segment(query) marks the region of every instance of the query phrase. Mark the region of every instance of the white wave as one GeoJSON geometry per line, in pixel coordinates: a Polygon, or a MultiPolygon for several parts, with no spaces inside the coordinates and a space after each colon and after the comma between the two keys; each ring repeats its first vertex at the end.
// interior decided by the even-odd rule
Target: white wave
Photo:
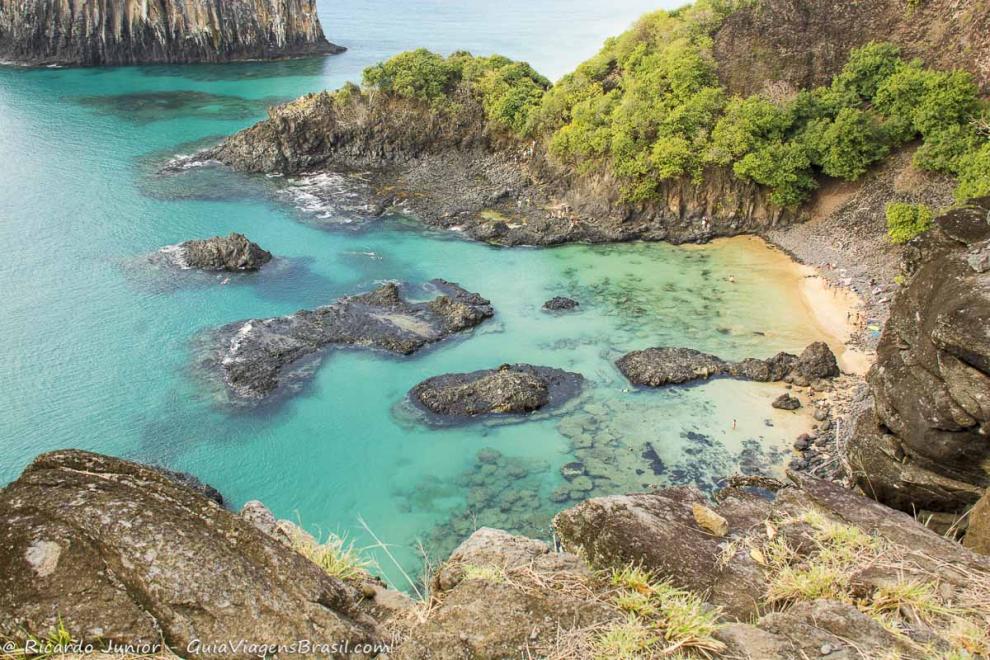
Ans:
{"type": "Polygon", "coordinates": [[[367,219],[373,209],[367,202],[369,194],[366,184],[356,177],[350,177],[335,173],[318,173],[288,180],[287,185],[278,191],[277,195],[294,206],[303,213],[314,217],[319,220],[336,224],[351,224],[367,219]]]}

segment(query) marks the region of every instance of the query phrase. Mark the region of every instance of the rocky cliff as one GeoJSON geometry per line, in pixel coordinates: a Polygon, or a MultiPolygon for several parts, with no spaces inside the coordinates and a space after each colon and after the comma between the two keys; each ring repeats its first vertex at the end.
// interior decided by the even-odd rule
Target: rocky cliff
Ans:
{"type": "Polygon", "coordinates": [[[0,61],[37,65],[116,65],[146,63],[218,62],[251,59],[268,59],[340,52],[341,48],[327,42],[317,15],[315,0],[99,0],[84,2],[76,0],[0,0],[0,61]]]}
{"type": "Polygon", "coordinates": [[[928,65],[947,70],[960,68],[971,72],[985,91],[990,90],[990,6],[982,0],[762,0],[743,7],[729,16],[715,37],[714,46],[720,77],[731,92],[743,94],[759,93],[780,84],[799,89],[827,83],[844,65],[851,50],[874,40],[890,41],[902,46],[906,55],[920,58],[928,65]]]}
{"type": "Polygon", "coordinates": [[[990,484],[990,199],[982,199],[970,207],[952,211],[937,219],[933,231],[917,240],[910,251],[908,267],[914,274],[892,303],[891,314],[880,341],[876,363],[868,377],[873,402],[867,402],[848,443],[848,460],[857,482],[869,495],[904,511],[923,510],[960,513],[975,502],[990,484]]]}

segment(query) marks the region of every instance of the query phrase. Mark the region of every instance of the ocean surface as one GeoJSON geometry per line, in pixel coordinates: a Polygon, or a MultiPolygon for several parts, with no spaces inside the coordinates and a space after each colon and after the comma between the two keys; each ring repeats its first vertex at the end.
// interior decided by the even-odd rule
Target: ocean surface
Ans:
{"type": "Polygon", "coordinates": [[[738,470],[772,471],[784,464],[791,439],[807,424],[803,416],[770,409],[781,387],[723,381],[661,391],[632,391],[612,363],[623,352],[655,345],[687,345],[733,358],[799,350],[822,334],[807,317],[785,257],[748,238],[689,248],[652,244],[546,249],[497,249],[426,231],[401,218],[347,223],[346,200],[314,194],[313,181],[247,178],[221,170],[167,177],[157,173],[164,163],[263,118],[267,105],[360,78],[362,68],[404,49],[423,46],[442,51],[498,52],[528,61],[553,79],[570,69],[658,2],[642,0],[456,1],[321,0],[321,18],[330,39],[351,49],[341,56],[279,63],[101,69],[0,69],[0,485],[14,479],[38,452],[67,447],[83,448],[187,471],[220,489],[235,508],[255,497],[316,533],[338,533],[364,549],[373,542],[363,523],[389,548],[402,570],[379,548],[369,548],[384,576],[404,588],[403,572],[417,576],[424,552],[436,561],[479,525],[496,526],[548,539],[551,515],[577,498],[686,482],[711,490],[719,476],[738,470]],[[198,339],[204,331],[235,320],[289,313],[396,280],[418,284],[439,276],[491,298],[498,316],[475,331],[407,359],[349,350],[328,355],[305,390],[282,404],[248,412],[226,409],[198,373],[198,339]],[[527,362],[579,371],[589,379],[583,395],[567,407],[517,423],[484,423],[439,429],[427,427],[403,402],[408,389],[430,375],[498,366],[507,362],[527,362]],[[153,257],[163,245],[239,231],[278,256],[262,273],[227,278],[168,268],[153,257]],[[539,306],[555,294],[580,299],[580,312],[549,316],[539,306]],[[568,483],[559,468],[577,460],[590,477],[568,483]]]}

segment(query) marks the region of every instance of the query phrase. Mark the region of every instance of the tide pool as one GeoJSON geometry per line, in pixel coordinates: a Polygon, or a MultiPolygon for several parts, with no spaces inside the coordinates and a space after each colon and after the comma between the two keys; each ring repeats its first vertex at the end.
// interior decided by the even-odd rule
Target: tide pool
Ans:
{"type": "MultiPolygon", "coordinates": [[[[271,190],[283,182],[245,178],[222,170],[171,179],[154,174],[167,160],[261,119],[268,104],[359,78],[361,68],[408,47],[499,52],[525,60],[555,78],[597,50],[603,38],[619,31],[656,2],[449,3],[321,2],[321,16],[330,39],[352,49],[342,57],[263,64],[70,70],[0,69],[0,483],[9,482],[41,451],[74,446],[191,472],[221,490],[235,507],[254,498],[312,530],[347,535],[360,548],[372,543],[359,517],[388,545],[410,575],[422,566],[419,543],[437,560],[477,526],[490,525],[547,539],[552,513],[584,497],[683,483],[711,490],[717,478],[738,470],[773,472],[784,462],[790,442],[807,424],[802,416],[769,408],[782,387],[724,381],[652,392],[632,390],[612,364],[624,352],[656,345],[689,346],[731,358],[797,351],[823,334],[805,314],[787,258],[748,238],[686,248],[657,244],[501,250],[429,231],[398,218],[326,228],[271,190]],[[354,350],[330,353],[305,390],[281,405],[235,413],[221,406],[196,373],[196,338],[205,330],[247,317],[266,317],[318,306],[391,280],[418,284],[440,276],[492,299],[497,316],[475,331],[405,359],[354,350]],[[425,427],[402,401],[413,384],[436,374],[494,367],[507,362],[526,362],[578,371],[589,380],[583,395],[563,408],[517,423],[483,423],[440,429],[425,427]],[[166,244],[240,231],[278,257],[261,273],[226,279],[155,268],[146,257],[166,244]],[[539,307],[554,294],[575,297],[582,305],[574,314],[548,315],[539,307]],[[559,468],[580,461],[587,478],[567,482],[559,468]]],[[[373,549],[383,574],[401,589],[404,579],[383,553],[373,549]]]]}

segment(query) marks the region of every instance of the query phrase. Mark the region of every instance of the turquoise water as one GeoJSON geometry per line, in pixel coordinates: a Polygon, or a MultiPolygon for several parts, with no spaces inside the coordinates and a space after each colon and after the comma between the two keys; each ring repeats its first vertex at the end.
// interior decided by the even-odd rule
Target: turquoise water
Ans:
{"type": "MultiPolygon", "coordinates": [[[[716,477],[736,469],[773,470],[805,420],[768,407],[779,387],[722,381],[660,392],[631,392],[611,362],[625,351],[660,344],[687,345],[733,357],[800,349],[820,333],[804,316],[777,257],[746,239],[690,249],[648,245],[499,250],[418,229],[398,220],[327,228],[269,192],[273,184],[218,171],[168,179],[153,174],[168,158],[260,119],[269,103],[356,79],[364,66],[397,51],[416,46],[507,53],[556,77],[595,51],[605,36],[616,33],[655,2],[361,2],[323,2],[320,14],[331,39],[352,49],[340,57],[284,63],[84,70],[0,70],[0,483],[11,481],[38,452],[65,447],[85,448],[188,471],[219,488],[236,507],[254,497],[312,529],[347,534],[360,548],[369,544],[362,517],[411,573],[419,569],[418,539],[437,557],[477,526],[488,524],[546,538],[550,516],[574,498],[673,483],[694,483],[709,489],[716,477]],[[322,304],[391,279],[418,283],[434,277],[449,278],[492,299],[498,316],[473,333],[406,360],[360,352],[339,352],[327,359],[304,392],[281,406],[240,414],[222,408],[194,370],[197,333],[238,319],[281,314],[322,304]],[[428,376],[523,361],[581,371],[590,382],[583,396],[564,409],[520,423],[426,429],[402,403],[407,389],[428,376]],[[147,257],[165,244],[240,231],[276,254],[278,261],[260,274],[224,279],[155,268],[147,257]],[[581,312],[556,318],[538,310],[543,301],[558,293],[582,300],[581,312]],[[568,484],[559,474],[559,466],[579,459],[594,478],[568,484]],[[502,458],[479,464],[478,452],[493,447],[502,458]]],[[[396,568],[379,555],[382,573],[403,587],[396,568]]]]}

